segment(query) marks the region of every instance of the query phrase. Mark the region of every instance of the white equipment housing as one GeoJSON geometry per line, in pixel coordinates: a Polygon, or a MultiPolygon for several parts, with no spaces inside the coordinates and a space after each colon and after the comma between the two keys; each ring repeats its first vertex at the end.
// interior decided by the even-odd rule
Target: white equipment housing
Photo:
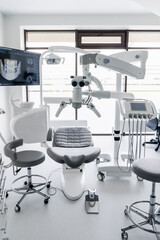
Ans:
{"type": "Polygon", "coordinates": [[[75,169],[71,168],[69,168],[67,164],[63,164],[62,168],[61,181],[62,188],[64,192],[64,193],[68,198],[72,200],[76,200],[80,198],[82,196],[85,186],[85,177],[84,164],[80,166],[81,167],[75,169]]]}
{"type": "MultiPolygon", "coordinates": [[[[83,164],[79,167],[75,169],[74,168],[70,168],[67,164],[63,164],[62,168],[61,177],[61,183],[62,189],[67,197],[68,198],[72,200],[76,200],[80,198],[82,196],[85,186],[85,164],[83,164]]],[[[78,121],[70,120],[62,120],[56,121],[57,120],[53,121],[53,125],[55,129],[63,126],[64,127],[71,127],[75,126],[87,127],[87,121],[85,120],[76,120],[78,121]]]]}
{"type": "Polygon", "coordinates": [[[130,100],[124,99],[126,100],[119,101],[121,113],[123,117],[124,118],[126,119],[134,117],[135,118],[143,118],[141,117],[148,119],[155,118],[157,116],[157,112],[155,107],[153,103],[151,101],[142,99],[136,99],[130,100]]]}
{"type": "MultiPolygon", "coordinates": [[[[124,98],[135,98],[127,93],[121,93],[121,86],[122,74],[137,78],[138,79],[143,79],[145,75],[145,66],[148,55],[147,51],[133,51],[131,52],[125,52],[114,54],[110,56],[106,56],[101,54],[90,54],[81,56],[81,63],[83,67],[85,73],[89,71],[89,64],[93,64],[104,67],[117,72],[116,85],[116,93],[105,91],[94,92],[89,95],[99,98],[114,98],[120,100],[124,98]],[[132,62],[138,62],[140,63],[140,67],[133,65],[132,62]]],[[[126,170],[128,169],[125,162],[121,161],[120,166],[118,166],[118,162],[117,155],[118,150],[120,141],[120,109],[119,104],[120,103],[116,102],[115,115],[114,139],[114,152],[112,157],[108,154],[103,154],[99,157],[101,157],[108,162],[103,162],[98,165],[98,169],[99,173],[104,172],[109,176],[131,176],[131,171],[126,170]]]]}

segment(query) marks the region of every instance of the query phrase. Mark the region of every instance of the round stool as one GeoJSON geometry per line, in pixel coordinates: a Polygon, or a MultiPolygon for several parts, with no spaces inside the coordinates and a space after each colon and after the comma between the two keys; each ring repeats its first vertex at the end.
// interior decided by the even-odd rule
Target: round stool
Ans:
{"type": "Polygon", "coordinates": [[[27,168],[27,174],[18,178],[14,180],[12,184],[12,188],[6,191],[6,197],[8,197],[8,193],[12,191],[13,191],[17,193],[22,194],[22,196],[15,206],[15,211],[18,212],[20,211],[20,204],[27,195],[34,193],[36,193],[44,197],[44,203],[47,204],[50,198],[47,194],[44,194],[44,193],[40,191],[47,187],[49,188],[50,186],[50,182],[48,182],[46,178],[40,175],[34,174],[32,174],[31,169],[31,168],[40,164],[44,162],[45,160],[45,156],[43,152],[35,150],[27,150],[17,151],[17,148],[23,145],[23,139],[18,139],[13,141],[6,144],[4,148],[4,152],[6,156],[10,158],[12,160],[13,170],[14,175],[17,175],[21,168],[27,168]],[[22,186],[14,186],[18,183],[22,183],[22,186]],[[39,183],[39,179],[44,181],[39,183]],[[16,166],[16,170],[14,169],[16,166]],[[35,181],[32,180],[34,179],[35,181]]]}
{"type": "Polygon", "coordinates": [[[128,238],[128,234],[126,231],[130,230],[137,227],[145,231],[156,234],[156,238],[160,240],[160,229],[159,232],[157,228],[158,224],[160,227],[160,216],[158,220],[158,215],[160,207],[160,204],[156,203],[155,187],[157,182],[160,182],[160,159],[153,159],[149,158],[147,159],[143,158],[145,159],[140,159],[136,160],[133,164],[133,171],[137,176],[141,178],[152,182],[152,188],[149,201],[138,201],[133,203],[128,207],[127,205],[124,211],[124,212],[130,219],[133,224],[127,227],[121,229],[122,233],[121,235],[123,240],[128,238]],[[146,226],[144,228],[144,225],[148,225],[146,226]]]}

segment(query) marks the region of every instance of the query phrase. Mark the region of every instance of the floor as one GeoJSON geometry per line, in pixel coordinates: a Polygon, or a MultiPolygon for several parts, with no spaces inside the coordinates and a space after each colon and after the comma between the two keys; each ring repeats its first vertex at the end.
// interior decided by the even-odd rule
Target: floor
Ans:
{"type": "MultiPolygon", "coordinates": [[[[21,196],[18,194],[10,193],[7,199],[8,212],[7,233],[2,235],[2,231],[0,237],[4,238],[8,237],[11,240],[82,240],[86,240],[90,239],[95,240],[99,239],[104,240],[121,240],[121,228],[130,224],[129,219],[125,216],[124,211],[126,204],[130,204],[135,201],[144,199],[148,200],[151,188],[151,183],[146,181],[138,181],[136,176],[133,173],[131,177],[106,177],[104,181],[102,182],[97,179],[97,165],[95,161],[85,166],[86,178],[86,189],[96,189],[99,196],[99,214],[87,214],[85,210],[85,194],[78,201],[71,201],[66,198],[60,190],[52,197],[47,205],[44,205],[43,198],[35,194],[26,197],[26,198],[21,205],[21,210],[18,214],[14,210],[15,204],[21,196]]],[[[50,179],[52,181],[51,186],[57,187],[61,188],[60,181],[61,166],[46,156],[46,161],[37,167],[33,168],[34,172],[48,177],[51,172],[50,179]]],[[[109,137],[105,138],[95,137],[94,140],[95,145],[101,147],[103,153],[113,151],[112,139],[109,137]]],[[[154,235],[137,229],[128,232],[129,236],[128,240],[135,240],[139,239],[144,240],[149,240],[156,239],[154,235]]],[[[154,149],[155,146],[151,145],[146,147],[146,157],[152,157],[159,158],[160,152],[155,152],[154,149]]],[[[8,168],[6,171],[7,182],[6,187],[10,188],[11,183],[15,177],[12,175],[12,168],[8,168]]],[[[157,183],[157,201],[160,201],[160,185],[157,183]]],[[[126,147],[125,140],[121,149],[125,151],[126,147]]],[[[25,173],[23,169],[18,175],[25,173]]],[[[44,151],[46,151],[39,146],[37,147],[44,151]]],[[[8,161],[4,156],[3,157],[4,161],[8,161]]]]}

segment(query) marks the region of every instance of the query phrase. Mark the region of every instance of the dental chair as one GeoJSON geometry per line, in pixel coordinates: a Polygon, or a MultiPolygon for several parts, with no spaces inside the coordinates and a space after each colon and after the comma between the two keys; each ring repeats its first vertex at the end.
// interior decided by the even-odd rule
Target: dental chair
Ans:
{"type": "Polygon", "coordinates": [[[61,182],[63,191],[67,198],[72,199],[70,200],[75,200],[81,197],[83,193],[85,185],[85,177],[84,166],[94,160],[99,156],[100,152],[100,148],[94,147],[93,145],[91,133],[88,128],[84,127],[61,127],[53,130],[53,138],[52,147],[47,148],[47,153],[52,159],[58,163],[62,164],[63,168],[61,176],[61,182]]]}

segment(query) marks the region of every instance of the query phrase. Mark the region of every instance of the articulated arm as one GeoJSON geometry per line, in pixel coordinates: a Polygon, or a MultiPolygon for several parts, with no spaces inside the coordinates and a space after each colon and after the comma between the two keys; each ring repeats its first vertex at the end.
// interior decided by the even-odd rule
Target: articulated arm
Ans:
{"type": "Polygon", "coordinates": [[[119,92],[103,91],[94,91],[90,93],[89,92],[85,92],[81,93],[84,95],[88,95],[88,94],[99,99],[111,99],[109,98],[116,99],[120,99],[118,100],[125,99],[134,99],[134,95],[131,93],[123,92],[119,92]]]}
{"type": "Polygon", "coordinates": [[[128,75],[132,77],[134,77],[138,79],[143,79],[145,75],[145,64],[148,56],[146,51],[142,52],[138,51],[139,52],[136,51],[132,52],[126,52],[108,56],[101,54],[95,53],[97,54],[91,54],[91,53],[83,55],[80,59],[81,65],[83,65],[83,70],[86,75],[87,69],[89,72],[89,68],[88,66],[89,64],[93,64],[101,66],[115,71],[121,74],[128,75]],[[132,64],[129,62],[137,62],[135,61],[139,61],[141,66],[139,67],[132,64]]]}

